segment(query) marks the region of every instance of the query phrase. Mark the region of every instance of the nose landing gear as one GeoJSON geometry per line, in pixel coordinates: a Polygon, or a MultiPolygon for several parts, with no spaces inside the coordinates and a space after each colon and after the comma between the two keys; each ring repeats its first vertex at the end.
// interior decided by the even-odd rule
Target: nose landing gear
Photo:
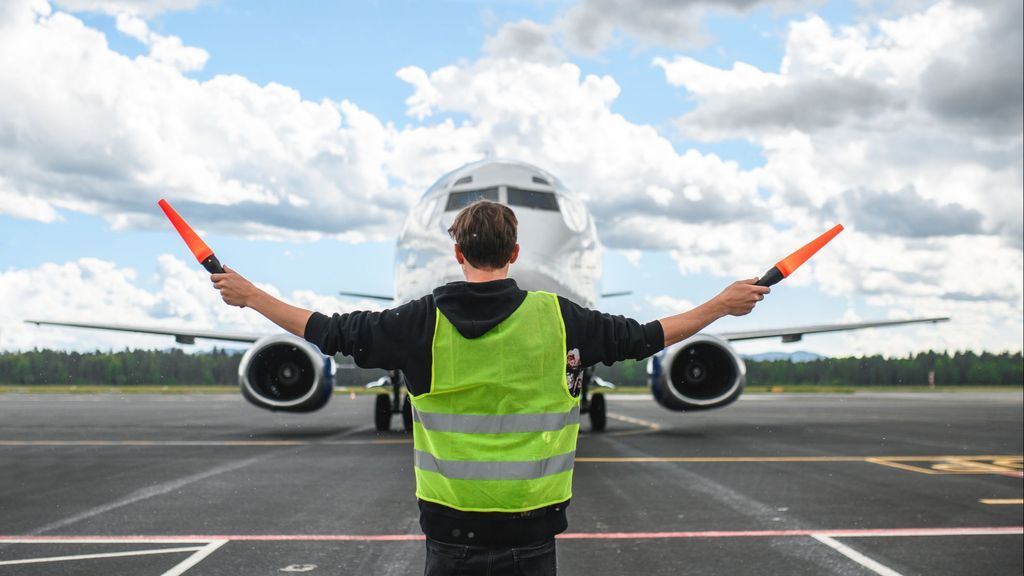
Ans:
{"type": "Polygon", "coordinates": [[[376,431],[385,432],[391,429],[392,416],[397,413],[401,413],[404,431],[411,432],[413,427],[411,402],[407,393],[403,391],[404,377],[400,371],[390,371],[383,386],[391,385],[391,393],[378,393],[375,400],[374,411],[374,420],[376,431]]]}

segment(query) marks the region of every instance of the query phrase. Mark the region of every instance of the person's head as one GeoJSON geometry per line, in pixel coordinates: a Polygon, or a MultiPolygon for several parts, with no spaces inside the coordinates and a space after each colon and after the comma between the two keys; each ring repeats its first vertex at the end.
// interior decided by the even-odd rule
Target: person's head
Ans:
{"type": "Polygon", "coordinates": [[[485,200],[480,200],[465,207],[456,216],[448,231],[456,246],[456,256],[462,265],[462,258],[472,267],[481,270],[495,270],[503,268],[515,261],[518,255],[517,232],[518,221],[512,210],[505,205],[485,200]]]}

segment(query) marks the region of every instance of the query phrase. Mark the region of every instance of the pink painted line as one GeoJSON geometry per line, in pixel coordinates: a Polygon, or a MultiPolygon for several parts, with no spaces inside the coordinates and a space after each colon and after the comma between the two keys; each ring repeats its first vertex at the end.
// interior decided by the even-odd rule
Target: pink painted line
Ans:
{"type": "Polygon", "coordinates": [[[1006,527],[930,528],[859,529],[805,530],[726,531],[655,532],[566,533],[556,537],[564,539],[657,539],[680,538],[726,538],[749,537],[784,537],[807,536],[856,537],[877,536],[928,536],[1024,534],[1024,526],[1010,526],[1006,527]]]}
{"type": "MultiPolygon", "coordinates": [[[[1024,526],[1002,526],[998,527],[903,528],[857,529],[731,531],[645,532],[569,533],[559,534],[557,538],[571,540],[643,539],[716,538],[825,536],[836,537],[866,537],[988,535],[1024,534],[1024,526]]],[[[87,541],[138,542],[165,541],[180,542],[224,540],[231,541],[360,541],[364,542],[419,541],[424,539],[423,535],[411,534],[348,535],[296,535],[116,535],[34,536],[0,535],[0,541],[13,540],[20,542],[68,542],[87,541]]]]}

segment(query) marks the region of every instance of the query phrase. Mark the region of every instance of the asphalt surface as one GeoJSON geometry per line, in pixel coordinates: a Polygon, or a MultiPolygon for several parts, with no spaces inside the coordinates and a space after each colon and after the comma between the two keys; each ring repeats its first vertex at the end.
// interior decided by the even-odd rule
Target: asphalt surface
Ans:
{"type": "MultiPolygon", "coordinates": [[[[634,574],[927,575],[1024,574],[1022,483],[1022,396],[1020,392],[979,394],[752,395],[725,409],[695,414],[670,413],[643,397],[610,397],[608,432],[581,434],[569,531],[558,543],[560,575],[634,574]]],[[[0,576],[50,574],[159,576],[325,574],[422,574],[424,553],[418,530],[409,437],[399,432],[379,434],[372,430],[371,397],[338,395],[322,412],[309,415],[275,414],[257,410],[235,396],[0,395],[0,576]]]]}

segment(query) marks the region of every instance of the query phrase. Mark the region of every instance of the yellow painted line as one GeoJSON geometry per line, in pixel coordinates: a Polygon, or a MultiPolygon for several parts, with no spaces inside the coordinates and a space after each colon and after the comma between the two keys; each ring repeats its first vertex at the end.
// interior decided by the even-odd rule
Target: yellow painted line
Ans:
{"type": "Polygon", "coordinates": [[[102,447],[267,447],[290,446],[325,445],[371,445],[408,444],[412,443],[412,438],[399,438],[395,439],[302,441],[279,440],[251,440],[195,441],[174,440],[162,441],[121,440],[0,440],[0,447],[59,446],[63,447],[74,446],[102,447]]]}
{"type": "Polygon", "coordinates": [[[984,504],[993,505],[1024,505],[1024,499],[981,499],[980,502],[984,504]]]}
{"type": "Polygon", "coordinates": [[[304,441],[210,441],[153,441],[131,440],[0,440],[0,446],[292,446],[309,444],[304,441]]]}
{"type": "MultiPolygon", "coordinates": [[[[660,426],[656,423],[641,419],[613,413],[606,414],[610,418],[642,427],[638,429],[628,430],[598,433],[591,435],[594,437],[607,437],[612,436],[617,437],[641,434],[646,434],[660,430],[660,426]]],[[[589,436],[580,436],[584,438],[589,436]]]]}
{"type": "Polygon", "coordinates": [[[578,457],[576,461],[582,463],[770,463],[775,462],[798,463],[861,462],[876,464],[911,472],[929,475],[970,474],[996,474],[1014,477],[1022,477],[1021,465],[1022,457],[1013,455],[960,455],[958,456],[877,456],[873,457],[857,456],[789,456],[773,457],[769,456],[721,457],[578,457]],[[929,463],[932,465],[915,465],[910,463],[929,463]]]}
{"type": "Polygon", "coordinates": [[[884,458],[870,458],[866,460],[868,462],[881,465],[903,470],[918,473],[929,475],[940,474],[933,470],[905,464],[884,458]]]}
{"type": "Polygon", "coordinates": [[[625,463],[681,462],[698,463],[737,462],[865,462],[892,465],[894,461],[922,461],[965,460],[976,459],[987,460],[1020,458],[1016,456],[994,456],[987,455],[983,456],[783,456],[779,457],[761,456],[719,457],[577,457],[576,462],[625,463]]]}
{"type": "Polygon", "coordinates": [[[646,463],[669,462],[700,463],[733,462],[863,462],[869,460],[864,457],[822,456],[820,457],[577,457],[576,462],[623,463],[646,463]]]}

